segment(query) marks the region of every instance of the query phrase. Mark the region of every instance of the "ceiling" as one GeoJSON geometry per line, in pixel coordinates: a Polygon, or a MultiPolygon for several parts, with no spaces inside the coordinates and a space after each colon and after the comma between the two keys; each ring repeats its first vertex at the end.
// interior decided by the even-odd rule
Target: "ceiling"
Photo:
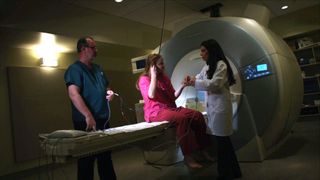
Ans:
{"type": "MultiPolygon", "coordinates": [[[[248,4],[262,5],[270,10],[270,18],[272,19],[287,14],[305,8],[313,6],[320,6],[320,0],[216,0],[125,0],[121,3],[117,3],[113,0],[0,0],[0,35],[5,35],[1,38],[9,43],[1,43],[0,46],[10,43],[16,47],[29,48],[30,44],[36,44],[39,39],[39,33],[34,35],[21,33],[20,29],[34,32],[46,32],[60,35],[57,40],[62,44],[68,45],[69,49],[74,50],[74,40],[84,34],[94,35],[95,39],[101,42],[141,48],[155,48],[158,44],[158,38],[151,41],[145,40],[150,36],[158,35],[157,32],[148,34],[149,29],[146,31],[148,36],[140,36],[134,37],[137,33],[127,37],[127,29],[122,29],[127,27],[118,24],[123,22],[127,24],[127,19],[156,27],[165,29],[173,32],[178,29],[174,26],[185,20],[189,21],[190,19],[197,20],[209,17],[209,12],[201,13],[200,10],[209,6],[219,3],[223,5],[220,9],[221,16],[234,16],[245,17],[244,13],[248,4]],[[281,5],[287,5],[290,7],[285,10],[280,10],[281,5]],[[111,21],[114,16],[120,17],[115,21],[111,21]],[[165,13],[165,23],[162,25],[165,13]],[[112,26],[112,22],[119,23],[112,26]],[[16,30],[6,29],[8,27],[16,30]],[[11,39],[17,37],[15,41],[11,39]],[[123,18],[124,21],[118,20],[123,18]],[[17,36],[20,32],[21,36],[17,36]]],[[[296,12],[297,16],[289,16],[290,22],[288,22],[288,16],[284,20],[277,22],[282,24],[287,23],[306,22],[318,25],[320,12],[316,10],[318,14],[315,18],[311,18],[306,13],[315,13],[310,11],[301,13],[296,12]]],[[[136,23],[132,23],[133,25],[128,27],[136,26],[136,23]]],[[[287,27],[295,27],[295,25],[291,25],[287,27]]],[[[135,30],[140,32],[139,27],[135,30]]]]}
{"type": "Polygon", "coordinates": [[[191,18],[203,18],[209,16],[209,12],[205,13],[201,13],[200,10],[220,2],[222,5],[220,12],[221,16],[243,16],[245,10],[248,4],[261,5],[267,7],[270,11],[270,19],[308,7],[320,4],[320,0],[124,0],[120,3],[118,3],[113,0],[62,0],[68,3],[79,7],[86,8],[96,11],[121,17],[157,27],[162,28],[164,9],[165,11],[165,19],[164,28],[168,30],[173,30],[174,24],[184,19],[191,18]],[[288,5],[289,9],[281,10],[281,6],[288,5]],[[165,9],[163,8],[165,3],[165,9]]]}

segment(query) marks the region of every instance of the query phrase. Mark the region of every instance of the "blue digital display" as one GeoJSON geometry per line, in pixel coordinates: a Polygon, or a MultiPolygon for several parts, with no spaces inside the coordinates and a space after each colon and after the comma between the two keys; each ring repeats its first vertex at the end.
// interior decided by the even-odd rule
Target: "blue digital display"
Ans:
{"type": "Polygon", "coordinates": [[[271,73],[268,69],[268,64],[264,63],[262,64],[252,65],[248,65],[248,66],[244,68],[243,73],[244,77],[246,80],[250,80],[258,78],[272,74],[271,73]]]}
{"type": "Polygon", "coordinates": [[[268,70],[267,65],[268,64],[258,64],[260,65],[256,65],[256,68],[258,72],[263,71],[267,71],[268,70]]]}

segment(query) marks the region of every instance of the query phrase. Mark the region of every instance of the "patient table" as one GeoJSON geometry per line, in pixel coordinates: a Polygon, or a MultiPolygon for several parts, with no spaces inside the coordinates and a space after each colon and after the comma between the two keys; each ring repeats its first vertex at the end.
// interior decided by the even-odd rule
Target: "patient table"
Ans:
{"type": "Polygon", "coordinates": [[[165,130],[169,127],[169,122],[165,121],[161,122],[155,122],[151,123],[143,122],[135,124],[112,128],[106,129],[102,131],[88,132],[68,130],[62,130],[57,131],[47,134],[39,134],[40,142],[41,146],[44,150],[46,155],[53,158],[52,159],[54,162],[63,163],[69,159],[82,157],[102,152],[123,145],[139,141],[158,136],[164,134],[165,130]]]}

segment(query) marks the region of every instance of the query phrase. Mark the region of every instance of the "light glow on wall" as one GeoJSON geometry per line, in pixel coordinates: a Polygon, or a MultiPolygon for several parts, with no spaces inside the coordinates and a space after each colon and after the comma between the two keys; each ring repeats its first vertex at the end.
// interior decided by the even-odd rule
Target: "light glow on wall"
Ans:
{"type": "Polygon", "coordinates": [[[54,35],[52,34],[45,33],[41,33],[40,40],[40,44],[37,46],[35,51],[38,56],[40,60],[40,65],[43,66],[48,66],[53,67],[58,66],[58,55],[56,45],[56,40],[54,35]]]}
{"type": "Polygon", "coordinates": [[[59,50],[57,45],[56,42],[55,36],[53,34],[45,33],[41,33],[40,42],[41,43],[37,45],[35,49],[35,52],[40,61],[40,65],[43,66],[50,67],[54,67],[58,66],[58,54],[59,50]]]}

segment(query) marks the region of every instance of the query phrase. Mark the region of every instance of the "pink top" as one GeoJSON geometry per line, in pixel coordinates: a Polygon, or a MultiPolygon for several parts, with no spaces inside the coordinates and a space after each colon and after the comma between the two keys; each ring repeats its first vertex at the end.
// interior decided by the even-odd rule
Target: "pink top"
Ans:
{"type": "Polygon", "coordinates": [[[152,118],[155,118],[161,110],[168,108],[176,108],[176,106],[175,102],[176,98],[174,94],[176,92],[175,91],[168,76],[164,75],[159,75],[157,76],[157,80],[155,96],[154,98],[149,98],[148,95],[148,91],[150,84],[150,77],[146,76],[140,76],[138,85],[144,101],[144,117],[147,122],[150,122],[152,118]]]}

